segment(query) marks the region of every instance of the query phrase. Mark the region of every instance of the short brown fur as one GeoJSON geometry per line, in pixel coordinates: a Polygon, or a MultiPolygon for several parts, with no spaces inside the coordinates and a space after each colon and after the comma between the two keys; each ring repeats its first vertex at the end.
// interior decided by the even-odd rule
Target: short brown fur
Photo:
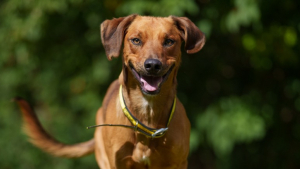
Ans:
{"type": "MultiPolygon", "coordinates": [[[[118,57],[123,43],[123,68],[118,80],[114,81],[108,89],[101,108],[97,111],[96,124],[115,124],[132,125],[123,113],[119,101],[119,86],[123,84],[123,93],[125,102],[128,108],[135,117],[141,122],[151,128],[164,128],[169,117],[174,97],[176,97],[176,90],[177,82],[176,77],[181,60],[181,44],[184,40],[187,53],[194,53],[199,51],[203,46],[205,42],[205,36],[188,18],[171,16],[166,18],[154,17],[146,17],[135,15],[131,15],[126,17],[109,20],[104,21],[101,25],[101,37],[108,59],[114,57],[118,57]],[[162,63],[161,70],[155,76],[163,76],[169,72],[169,75],[161,85],[158,92],[154,94],[150,94],[142,90],[141,83],[134,75],[134,71],[141,75],[145,75],[149,74],[145,68],[144,64],[147,59],[155,59],[162,63]],[[138,38],[141,43],[137,45],[132,42],[133,38],[138,38]],[[173,45],[165,44],[166,39],[172,39],[173,45]]],[[[182,169],[187,168],[187,158],[189,151],[189,146],[190,124],[183,106],[177,98],[175,113],[166,133],[163,137],[152,139],[140,133],[127,128],[117,127],[100,127],[96,128],[94,138],[89,141],[73,145],[67,145],[59,142],[52,138],[42,127],[33,111],[25,100],[18,98],[16,100],[20,107],[24,118],[24,125],[27,133],[35,145],[43,150],[56,156],[69,157],[80,157],[95,152],[97,164],[104,169],[114,168],[121,169],[134,168],[143,169],[182,169]]]]}

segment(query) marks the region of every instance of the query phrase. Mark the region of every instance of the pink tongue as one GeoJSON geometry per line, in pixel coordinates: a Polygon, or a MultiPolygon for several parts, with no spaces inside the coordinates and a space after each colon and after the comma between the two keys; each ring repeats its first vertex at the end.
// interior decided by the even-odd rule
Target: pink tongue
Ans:
{"type": "Polygon", "coordinates": [[[142,87],[148,91],[156,91],[158,89],[159,85],[162,81],[163,78],[161,77],[144,76],[143,76],[139,77],[141,78],[140,80],[142,83],[142,87]]]}

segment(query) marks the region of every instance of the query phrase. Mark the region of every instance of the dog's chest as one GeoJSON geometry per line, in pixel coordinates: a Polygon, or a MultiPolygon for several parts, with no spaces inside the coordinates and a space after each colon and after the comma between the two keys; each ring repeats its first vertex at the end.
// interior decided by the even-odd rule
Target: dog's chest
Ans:
{"type": "Polygon", "coordinates": [[[141,101],[141,105],[142,109],[141,109],[143,114],[148,114],[148,115],[152,116],[154,112],[153,109],[153,103],[149,101],[143,97],[142,97],[141,101]]]}

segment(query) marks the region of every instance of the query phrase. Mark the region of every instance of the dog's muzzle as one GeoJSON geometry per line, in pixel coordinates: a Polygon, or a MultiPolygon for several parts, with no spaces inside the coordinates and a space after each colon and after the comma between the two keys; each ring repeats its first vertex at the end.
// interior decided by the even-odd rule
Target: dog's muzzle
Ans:
{"type": "Polygon", "coordinates": [[[153,95],[153,94],[157,94],[160,92],[160,88],[164,81],[165,82],[166,81],[174,66],[174,65],[171,66],[169,70],[165,74],[161,75],[162,69],[162,64],[159,60],[153,59],[147,59],[144,64],[144,67],[147,73],[144,74],[140,73],[137,72],[132,65],[133,64],[129,64],[130,67],[134,76],[138,81],[140,83],[141,91],[142,89],[143,93],[153,95]]]}

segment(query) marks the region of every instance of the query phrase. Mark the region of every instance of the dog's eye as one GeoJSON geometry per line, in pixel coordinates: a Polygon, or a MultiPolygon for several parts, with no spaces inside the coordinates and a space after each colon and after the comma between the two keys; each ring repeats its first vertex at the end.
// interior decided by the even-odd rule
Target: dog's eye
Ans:
{"type": "Polygon", "coordinates": [[[141,45],[141,43],[142,43],[140,39],[136,38],[132,38],[134,39],[131,39],[131,42],[135,45],[141,45]]]}
{"type": "Polygon", "coordinates": [[[163,44],[163,45],[168,47],[173,45],[175,42],[174,40],[170,39],[166,39],[163,44]]]}

